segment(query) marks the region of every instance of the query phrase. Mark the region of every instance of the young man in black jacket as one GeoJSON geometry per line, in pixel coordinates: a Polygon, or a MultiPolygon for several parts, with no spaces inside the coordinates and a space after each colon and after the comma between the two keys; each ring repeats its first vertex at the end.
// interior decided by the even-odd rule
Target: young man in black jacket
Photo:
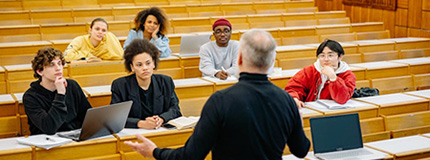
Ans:
{"type": "Polygon", "coordinates": [[[174,150],[157,148],[155,144],[148,139],[136,134],[137,138],[143,143],[131,142],[125,142],[145,157],[153,157],[157,159],[167,159],[171,160],[182,159],[192,160],[196,159],[200,160],[205,158],[209,151],[212,150],[212,159],[219,160],[237,159],[256,160],[281,160],[283,151],[286,143],[289,146],[291,153],[300,158],[305,157],[309,150],[310,144],[303,131],[301,116],[293,98],[287,93],[270,82],[267,77],[267,73],[273,65],[276,55],[275,51],[276,43],[272,36],[268,32],[261,30],[250,30],[241,37],[238,59],[238,65],[240,72],[239,82],[231,87],[213,94],[206,103],[202,111],[200,119],[193,133],[186,143],[185,146],[174,150]]]}
{"type": "Polygon", "coordinates": [[[30,131],[32,135],[41,134],[47,134],[51,135],[61,131],[66,131],[81,128],[87,109],[92,108],[81,88],[76,81],[69,79],[65,79],[63,76],[63,66],[65,62],[62,51],[49,47],[38,50],[37,54],[32,61],[32,68],[34,72],[34,77],[39,79],[36,81],[32,82],[29,89],[25,93],[23,97],[23,102],[26,113],[28,117],[28,123],[30,127],[30,131]]]}

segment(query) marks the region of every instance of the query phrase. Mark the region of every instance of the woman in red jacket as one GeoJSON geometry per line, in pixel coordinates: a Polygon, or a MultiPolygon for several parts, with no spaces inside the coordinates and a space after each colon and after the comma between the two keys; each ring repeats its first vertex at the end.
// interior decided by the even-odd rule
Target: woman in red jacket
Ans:
{"type": "Polygon", "coordinates": [[[306,67],[293,76],[291,80],[288,83],[285,89],[294,99],[298,107],[305,107],[303,102],[314,101],[318,99],[331,99],[341,104],[345,103],[352,97],[355,86],[356,77],[350,69],[347,63],[341,61],[345,53],[341,45],[337,42],[333,40],[325,40],[318,48],[316,54],[318,58],[314,64],[306,67]]]}

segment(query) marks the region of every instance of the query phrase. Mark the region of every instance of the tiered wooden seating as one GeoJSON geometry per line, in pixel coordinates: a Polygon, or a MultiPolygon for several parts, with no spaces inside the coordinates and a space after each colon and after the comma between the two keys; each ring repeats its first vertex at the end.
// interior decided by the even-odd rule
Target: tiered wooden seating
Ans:
{"type": "Polygon", "coordinates": [[[198,98],[191,98],[183,100],[180,100],[179,105],[181,112],[183,116],[200,116],[201,112],[202,109],[204,105],[208,99],[210,97],[200,97],[198,98]]]}
{"type": "Polygon", "coordinates": [[[409,113],[429,110],[429,103],[428,99],[420,98],[421,97],[412,96],[400,93],[396,93],[394,94],[389,94],[377,96],[370,97],[356,98],[356,100],[363,101],[363,102],[375,104],[379,106],[379,115],[392,115],[405,113],[409,113]]]}
{"type": "Polygon", "coordinates": [[[388,41],[393,41],[397,44],[396,45],[395,49],[398,50],[411,49],[415,49],[428,48],[428,47],[430,44],[430,39],[426,38],[419,38],[410,37],[406,38],[402,38],[384,39],[388,41]]]}
{"type": "Polygon", "coordinates": [[[366,68],[365,68],[350,66],[351,71],[353,72],[356,77],[357,82],[358,81],[363,80],[367,80],[366,77],[366,68]]]}
{"type": "Polygon", "coordinates": [[[363,53],[363,62],[370,62],[379,61],[392,60],[399,59],[399,52],[396,50],[392,51],[388,51],[376,52],[369,52],[363,53]]]}
{"type": "Polygon", "coordinates": [[[376,39],[374,40],[379,39],[385,39],[390,38],[390,32],[387,30],[385,30],[383,31],[364,32],[359,32],[356,34],[357,38],[355,39],[360,40],[367,40],[376,39]]]}
{"type": "Polygon", "coordinates": [[[256,12],[253,7],[253,3],[251,2],[242,2],[240,3],[229,3],[221,4],[221,7],[224,15],[245,15],[256,14],[256,12]]]}
{"type": "MultiPolygon", "coordinates": [[[[28,11],[4,11],[3,9],[1,13],[0,11],[0,25],[25,25],[32,24],[31,19],[30,21],[30,16],[28,13],[28,11]]],[[[4,5],[4,3],[6,2],[2,1],[4,5]]]]}
{"type": "Polygon", "coordinates": [[[386,131],[385,126],[385,122],[383,118],[381,117],[375,117],[377,118],[372,118],[360,120],[360,124],[362,133],[363,141],[364,143],[369,142],[387,139],[390,139],[390,131],[386,131]]]}
{"type": "Polygon", "coordinates": [[[14,98],[16,102],[16,105],[20,120],[20,134],[18,135],[30,135],[30,133],[27,116],[25,112],[24,106],[22,101],[23,95],[25,93],[15,93],[11,95],[14,97],[14,98]]]}
{"type": "Polygon", "coordinates": [[[78,36],[88,34],[89,28],[85,23],[76,23],[72,24],[45,24],[41,25],[41,36],[42,40],[55,40],[68,39],[72,39],[78,36]]]}
{"type": "Polygon", "coordinates": [[[271,2],[255,2],[254,4],[254,8],[257,14],[276,14],[285,13],[286,11],[286,7],[289,8],[293,6],[285,6],[285,2],[279,2],[273,1],[271,2]]]}
{"type": "Polygon", "coordinates": [[[110,104],[111,100],[111,84],[107,84],[109,85],[94,86],[88,87],[82,87],[83,90],[88,97],[88,100],[92,107],[97,107],[104,106],[110,104]]]}
{"type": "Polygon", "coordinates": [[[325,17],[322,19],[318,19],[318,24],[321,25],[325,25],[340,24],[350,24],[350,19],[348,17],[336,18],[325,18],[325,17]]]}
{"type": "Polygon", "coordinates": [[[222,10],[220,5],[210,4],[202,4],[200,5],[189,5],[187,6],[187,10],[189,14],[190,17],[203,17],[218,16],[222,16],[223,14],[222,10]]]}
{"type": "Polygon", "coordinates": [[[288,70],[284,70],[282,71],[282,75],[274,75],[268,78],[274,84],[282,89],[284,89],[289,81],[300,69],[290,69],[288,70]]]}
{"type": "Polygon", "coordinates": [[[430,111],[421,111],[423,112],[418,112],[410,113],[395,115],[388,116],[384,116],[384,118],[386,122],[386,129],[387,131],[391,131],[391,136],[394,138],[408,136],[426,133],[430,133],[430,111]]]}
{"type": "Polygon", "coordinates": [[[430,89],[430,73],[426,73],[428,74],[420,74],[414,75],[414,80],[417,91],[418,90],[430,89]]]}
{"type": "Polygon", "coordinates": [[[17,113],[15,101],[13,97],[9,94],[2,94],[4,95],[0,95],[0,127],[0,138],[10,137],[17,136],[20,132],[20,121],[19,116],[17,113]]]}
{"type": "Polygon", "coordinates": [[[416,90],[414,83],[413,77],[409,75],[408,76],[392,77],[376,79],[372,79],[371,82],[371,87],[379,89],[379,93],[382,95],[383,94],[400,93],[401,92],[412,91],[416,90]]]}
{"type": "Polygon", "coordinates": [[[363,32],[376,31],[380,31],[385,30],[384,25],[382,22],[367,22],[365,23],[355,23],[351,24],[351,31],[354,32],[363,32]]]}
{"type": "Polygon", "coordinates": [[[114,19],[114,17],[112,13],[112,9],[110,8],[95,8],[97,9],[89,8],[83,8],[79,9],[73,9],[73,14],[74,22],[77,23],[84,23],[91,22],[95,17],[99,17],[104,19],[107,21],[113,21],[114,19]]]}
{"type": "Polygon", "coordinates": [[[409,75],[410,74],[409,69],[407,64],[396,63],[392,62],[379,61],[377,62],[372,62],[360,63],[350,64],[350,66],[364,68],[366,68],[365,77],[366,75],[365,79],[381,78],[392,77],[409,75]]]}
{"type": "Polygon", "coordinates": [[[303,68],[309,65],[314,63],[316,61],[316,57],[306,57],[304,58],[299,58],[283,59],[279,59],[278,66],[282,68],[283,69],[294,69],[303,68]]]}
{"type": "Polygon", "coordinates": [[[343,33],[339,34],[333,34],[325,35],[321,35],[320,41],[324,41],[325,39],[329,39],[334,40],[339,42],[343,42],[354,41],[356,40],[355,36],[356,37],[355,33],[343,33]]]}
{"type": "Polygon", "coordinates": [[[195,18],[174,18],[171,20],[171,24],[175,33],[180,33],[199,32],[208,32],[212,31],[212,29],[209,17],[197,17],[195,18]]]}
{"type": "Polygon", "coordinates": [[[0,67],[0,94],[4,94],[7,93],[6,82],[6,78],[7,80],[6,76],[5,71],[3,67],[0,67]]]}
{"type": "Polygon", "coordinates": [[[416,58],[421,57],[430,56],[430,48],[424,48],[422,49],[410,49],[400,50],[400,58],[405,58],[403,59],[410,58],[416,58]]]}
{"type": "Polygon", "coordinates": [[[430,139],[426,137],[419,135],[415,135],[413,136],[403,137],[386,140],[385,140],[374,142],[365,143],[364,145],[371,148],[381,151],[388,154],[392,155],[394,159],[417,159],[422,158],[427,159],[430,155],[430,139]]]}
{"type": "Polygon", "coordinates": [[[275,28],[284,27],[284,23],[282,20],[282,15],[278,14],[262,14],[258,15],[249,15],[248,17],[248,21],[250,25],[250,28],[275,28]]]}
{"type": "Polygon", "coordinates": [[[371,87],[370,82],[369,80],[357,80],[356,83],[356,88],[359,89],[363,87],[371,87]]]}
{"type": "Polygon", "coordinates": [[[32,24],[46,24],[65,23],[73,23],[74,21],[71,9],[60,9],[62,10],[57,9],[51,10],[31,10],[30,12],[31,20],[32,24]]]}
{"type": "Polygon", "coordinates": [[[179,99],[195,98],[202,97],[209,97],[214,91],[213,83],[197,78],[187,78],[189,79],[184,79],[174,80],[175,86],[175,91],[179,99]]]}
{"type": "Polygon", "coordinates": [[[406,59],[392,60],[389,62],[401,63],[410,65],[409,66],[411,75],[412,74],[421,74],[430,73],[430,58],[428,57],[423,57],[419,58],[414,58],[406,59]]]}
{"type": "Polygon", "coordinates": [[[40,33],[40,26],[38,25],[20,25],[18,26],[0,26],[0,42],[3,43],[15,42],[30,41],[39,41],[41,40],[40,33]]]}

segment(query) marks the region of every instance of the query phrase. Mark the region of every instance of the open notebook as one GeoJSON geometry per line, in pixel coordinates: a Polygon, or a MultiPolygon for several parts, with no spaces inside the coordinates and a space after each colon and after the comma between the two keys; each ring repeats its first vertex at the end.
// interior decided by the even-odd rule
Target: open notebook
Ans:
{"type": "Polygon", "coordinates": [[[168,122],[166,123],[174,126],[178,129],[184,129],[194,127],[197,123],[200,117],[196,117],[190,116],[191,117],[186,117],[180,116],[182,117],[179,117],[175,119],[171,120],[168,122]]]}

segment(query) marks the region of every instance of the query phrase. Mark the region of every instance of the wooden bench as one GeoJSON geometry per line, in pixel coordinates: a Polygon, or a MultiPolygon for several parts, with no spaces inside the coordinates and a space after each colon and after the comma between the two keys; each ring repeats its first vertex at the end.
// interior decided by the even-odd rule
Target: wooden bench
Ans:
{"type": "Polygon", "coordinates": [[[428,110],[429,102],[427,99],[422,98],[414,96],[404,94],[400,93],[396,93],[394,94],[390,94],[368,97],[356,98],[356,100],[362,101],[368,103],[374,104],[379,106],[379,115],[394,115],[398,114],[409,113],[428,110]]]}
{"type": "Polygon", "coordinates": [[[408,75],[409,76],[391,77],[386,78],[372,79],[371,82],[371,86],[372,88],[376,88],[378,89],[380,94],[387,94],[404,92],[408,91],[412,91],[416,90],[413,78],[412,76],[408,75]]]}
{"type": "Polygon", "coordinates": [[[387,131],[391,131],[391,135],[393,139],[394,138],[408,136],[426,133],[430,133],[430,111],[423,111],[421,112],[416,112],[403,114],[387,116],[383,116],[385,120],[385,124],[386,128],[387,131]]]}
{"type": "Polygon", "coordinates": [[[386,131],[385,126],[385,122],[383,118],[381,117],[374,117],[376,118],[372,118],[360,120],[360,123],[363,140],[364,143],[368,142],[377,141],[381,140],[390,139],[390,131],[386,131]]]}

